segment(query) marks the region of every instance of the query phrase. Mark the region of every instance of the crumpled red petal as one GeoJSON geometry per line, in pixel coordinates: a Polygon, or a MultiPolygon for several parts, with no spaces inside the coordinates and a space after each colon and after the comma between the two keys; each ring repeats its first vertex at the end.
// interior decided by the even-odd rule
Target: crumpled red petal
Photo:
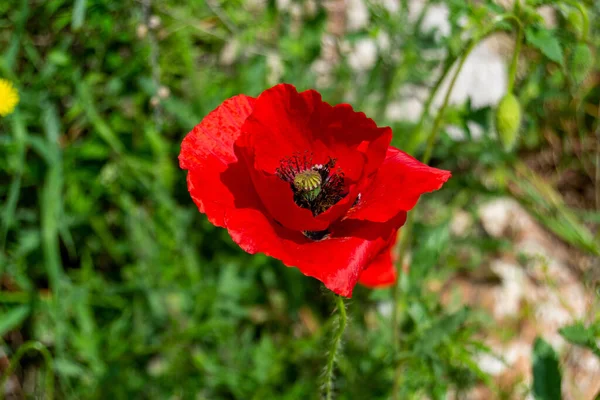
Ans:
{"type": "Polygon", "coordinates": [[[244,95],[238,95],[227,100],[205,117],[183,140],[179,157],[180,167],[189,171],[187,177],[188,189],[192,198],[201,212],[206,214],[210,222],[218,226],[225,227],[225,214],[232,208],[243,206],[247,202],[257,198],[256,193],[246,169],[245,164],[238,161],[234,149],[234,143],[240,134],[242,125],[252,110],[255,99],[244,95]]]}
{"type": "Polygon", "coordinates": [[[289,230],[276,223],[259,210],[246,209],[242,210],[237,209],[227,215],[226,224],[232,239],[246,251],[252,254],[260,252],[281,260],[285,265],[296,267],[305,275],[314,277],[324,283],[327,288],[342,296],[351,297],[352,291],[362,272],[389,243],[390,235],[395,234],[397,227],[403,225],[407,215],[403,213],[384,223],[374,223],[369,221],[347,220],[336,226],[330,238],[318,241],[309,240],[300,233],[289,230]]]}
{"type": "Polygon", "coordinates": [[[269,214],[288,229],[315,231],[326,229],[331,223],[346,213],[354,202],[359,191],[355,184],[359,180],[364,183],[363,175],[372,173],[383,162],[391,137],[391,129],[379,127],[362,113],[356,112],[348,105],[344,104],[333,107],[322,100],[320,94],[313,90],[298,93],[292,85],[280,84],[263,92],[257,99],[253,110],[242,127],[243,135],[239,143],[249,164],[250,174],[269,214]],[[337,159],[336,168],[343,171],[345,180],[350,190],[348,196],[325,212],[315,217],[309,211],[298,206],[294,201],[288,185],[273,175],[283,160],[296,154],[312,156],[312,164],[326,164],[330,157],[337,159]]]}
{"type": "Polygon", "coordinates": [[[422,194],[438,190],[451,176],[451,172],[430,167],[424,164],[402,151],[390,146],[385,159],[375,176],[371,184],[361,195],[360,201],[348,214],[349,218],[379,222],[388,220],[401,211],[409,211],[414,207],[422,194]]]}
{"type": "Polygon", "coordinates": [[[395,264],[397,258],[393,252],[395,244],[399,234],[393,234],[387,246],[382,250],[362,273],[359,278],[359,283],[370,288],[384,288],[392,286],[396,282],[397,276],[397,270],[394,264],[395,264]]]}

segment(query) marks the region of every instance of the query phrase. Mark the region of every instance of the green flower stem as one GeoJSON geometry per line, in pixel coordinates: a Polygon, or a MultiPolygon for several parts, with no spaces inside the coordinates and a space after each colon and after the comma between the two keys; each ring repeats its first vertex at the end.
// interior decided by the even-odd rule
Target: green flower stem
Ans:
{"type": "MultiPolygon", "coordinates": [[[[423,110],[414,132],[419,132],[422,128],[426,119],[428,116],[430,107],[442,84],[445,81],[458,57],[459,56],[449,55],[444,62],[442,73],[434,84],[424,104],[423,110]]],[[[503,14],[496,18],[492,27],[483,33],[476,42],[479,42],[494,32],[502,29],[501,24],[504,22],[511,20],[520,27],[522,28],[522,25],[519,19],[513,14],[503,14]]],[[[464,54],[472,44],[469,41],[459,53],[459,55],[464,54]]]]}
{"type": "Polygon", "coordinates": [[[574,7],[578,10],[582,17],[582,25],[583,23],[582,29],[581,38],[580,38],[582,42],[587,42],[590,29],[589,28],[590,23],[589,22],[589,17],[587,12],[585,6],[581,4],[580,0],[566,0],[566,3],[574,7]]]}
{"type": "MultiPolygon", "coordinates": [[[[400,277],[403,272],[403,261],[410,242],[410,239],[412,235],[412,223],[413,215],[411,212],[407,217],[406,223],[402,229],[398,250],[398,281],[397,281],[393,291],[393,306],[392,311],[393,343],[394,353],[396,357],[400,354],[400,343],[399,320],[399,308],[401,291],[400,290],[400,277]]],[[[397,400],[401,381],[401,367],[399,359],[394,361],[398,363],[394,376],[393,395],[394,400],[397,400]]]]}
{"type": "Polygon", "coordinates": [[[35,341],[30,341],[21,345],[10,361],[9,367],[4,372],[0,378],[0,400],[4,400],[4,388],[7,380],[13,373],[16,367],[19,363],[24,354],[30,351],[36,351],[40,353],[44,359],[44,362],[46,366],[45,383],[45,390],[44,395],[46,400],[52,400],[54,391],[54,376],[52,368],[52,359],[50,353],[42,343],[35,341]]]}
{"type": "Polygon", "coordinates": [[[456,60],[456,56],[449,55],[444,63],[444,67],[442,73],[438,79],[435,83],[432,90],[431,90],[427,99],[424,104],[423,111],[414,131],[414,132],[418,133],[422,129],[425,120],[429,114],[429,109],[443,81],[444,82],[450,71],[452,66],[456,60]]]}
{"type": "MultiPolygon", "coordinates": [[[[468,42],[460,54],[460,59],[448,88],[444,97],[443,102],[434,121],[433,126],[426,143],[426,148],[422,160],[423,164],[428,164],[432,156],[437,136],[443,120],[445,109],[447,108],[452,91],[462,68],[467,58],[476,45],[482,40],[494,32],[503,29],[502,23],[506,21],[511,20],[518,25],[520,34],[522,35],[522,24],[518,18],[512,14],[505,14],[498,17],[490,28],[474,39],[468,42]]],[[[402,229],[402,232],[398,250],[398,276],[397,281],[393,288],[393,309],[391,317],[393,346],[397,357],[399,353],[399,328],[398,324],[401,292],[400,285],[403,265],[406,253],[409,247],[410,237],[412,234],[413,214],[409,213],[405,224],[402,229]]],[[[442,75],[436,82],[426,102],[421,116],[416,128],[420,130],[428,113],[429,108],[442,83],[451,71],[456,58],[449,57],[446,61],[442,75]]],[[[398,361],[394,378],[392,397],[397,400],[401,379],[401,363],[398,361]]]]}
{"type": "Polygon", "coordinates": [[[515,41],[515,45],[511,62],[509,72],[509,77],[508,82],[507,93],[513,93],[514,84],[516,77],[518,62],[523,40],[523,29],[520,23],[517,26],[517,36],[515,41]]]}
{"type": "MultiPolygon", "coordinates": [[[[522,25],[519,19],[514,14],[506,14],[499,17],[495,22],[493,26],[472,40],[468,42],[461,54],[460,59],[453,77],[447,90],[441,106],[434,121],[434,124],[428,138],[424,155],[422,161],[424,164],[428,164],[431,158],[433,152],[433,148],[438,134],[439,129],[443,120],[445,110],[449,102],[450,96],[462,68],[466,60],[476,45],[495,31],[502,29],[502,23],[508,20],[512,20],[518,25],[520,33],[522,30],[522,25]]],[[[430,96],[431,100],[435,96],[435,92],[439,89],[440,81],[437,87],[435,87],[430,96]]],[[[425,113],[426,109],[422,112],[425,113]]]]}
{"type": "MultiPolygon", "coordinates": [[[[600,146],[596,146],[596,156],[595,179],[596,187],[595,200],[596,210],[600,210],[600,146]]],[[[596,128],[595,132],[597,143],[600,143],[600,120],[599,118],[596,128]]],[[[599,239],[600,233],[600,229],[595,237],[599,239]]],[[[600,117],[600,104],[598,110],[598,114],[600,117]]]]}
{"type": "Polygon", "coordinates": [[[325,392],[325,399],[329,400],[333,399],[333,387],[334,369],[338,353],[341,347],[341,340],[347,324],[347,319],[346,308],[343,297],[335,295],[339,315],[337,319],[337,329],[334,334],[334,336],[329,349],[327,362],[325,372],[325,384],[324,388],[325,392]]]}
{"type": "MultiPolygon", "coordinates": [[[[402,273],[402,268],[405,256],[409,246],[410,238],[412,232],[413,214],[409,213],[405,224],[402,228],[402,232],[398,249],[398,278],[393,290],[393,297],[394,305],[392,315],[392,336],[394,343],[394,348],[398,350],[399,340],[398,320],[400,297],[400,277],[402,273]]],[[[454,75],[447,90],[442,106],[437,115],[431,132],[428,138],[425,152],[422,161],[426,164],[430,161],[438,131],[442,121],[444,112],[448,104],[450,96],[459,74],[466,59],[476,44],[480,40],[473,40],[465,47],[454,75]]],[[[447,75],[451,68],[447,67],[444,72],[436,84],[430,95],[426,105],[430,104],[441,83],[447,75]]],[[[421,126],[428,109],[427,105],[424,109],[419,126],[421,126]]],[[[393,386],[397,385],[398,380],[396,378],[393,386]]],[[[395,389],[394,395],[395,397],[397,392],[395,389]]]]}
{"type": "Polygon", "coordinates": [[[437,114],[430,134],[428,138],[424,155],[422,161],[424,164],[428,164],[431,158],[433,152],[433,148],[438,134],[439,129],[443,120],[445,110],[449,102],[450,97],[455,84],[465,62],[471,52],[475,46],[482,38],[477,38],[477,39],[470,41],[462,55],[458,64],[456,70],[444,97],[442,105],[437,114]]]}

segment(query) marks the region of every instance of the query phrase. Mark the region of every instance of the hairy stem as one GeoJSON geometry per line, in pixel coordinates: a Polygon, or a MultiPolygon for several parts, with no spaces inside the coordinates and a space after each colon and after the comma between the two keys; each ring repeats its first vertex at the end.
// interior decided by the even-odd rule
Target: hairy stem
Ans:
{"type": "Polygon", "coordinates": [[[325,372],[325,384],[324,388],[325,392],[325,399],[329,400],[333,399],[333,391],[334,369],[336,362],[338,353],[341,347],[341,342],[343,334],[345,330],[347,321],[346,308],[343,297],[336,295],[336,303],[339,314],[337,321],[337,329],[335,332],[329,349],[327,362],[325,372]]]}
{"type": "MultiPolygon", "coordinates": [[[[412,213],[407,215],[407,219],[402,231],[398,249],[398,280],[394,286],[393,295],[392,320],[393,334],[393,343],[394,355],[397,357],[400,353],[400,340],[399,319],[400,297],[401,293],[400,286],[400,278],[403,271],[403,262],[406,252],[409,247],[410,241],[412,234],[412,213]]],[[[399,360],[394,360],[397,364],[396,370],[394,375],[393,390],[393,399],[397,400],[401,381],[401,368],[399,360]]]]}

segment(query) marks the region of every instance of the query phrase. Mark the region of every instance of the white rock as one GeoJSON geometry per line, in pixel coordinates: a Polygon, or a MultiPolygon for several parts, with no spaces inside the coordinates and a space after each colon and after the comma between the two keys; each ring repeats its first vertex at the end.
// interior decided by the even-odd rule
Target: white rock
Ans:
{"type": "Polygon", "coordinates": [[[546,5],[539,7],[537,10],[540,15],[543,18],[545,26],[549,28],[554,28],[557,26],[557,22],[556,11],[552,5],[546,5]]]}
{"type": "Polygon", "coordinates": [[[327,74],[332,71],[331,70],[331,65],[326,61],[322,59],[316,59],[311,66],[311,70],[316,74],[327,74]]]}
{"type": "Polygon", "coordinates": [[[369,12],[367,6],[363,0],[346,0],[346,27],[348,31],[353,32],[360,30],[368,25],[369,19],[369,12]]]}
{"type": "Polygon", "coordinates": [[[226,42],[220,54],[220,63],[223,65],[232,65],[236,61],[239,51],[240,46],[238,40],[233,39],[226,42]]]}
{"type": "Polygon", "coordinates": [[[378,47],[380,51],[385,52],[389,51],[390,49],[390,37],[388,33],[382,30],[377,35],[375,39],[378,47]]]}
{"type": "Polygon", "coordinates": [[[402,121],[417,122],[422,114],[424,107],[423,102],[416,98],[409,98],[404,100],[388,103],[385,113],[386,119],[392,122],[402,121]]]}
{"type": "Polygon", "coordinates": [[[458,237],[462,237],[466,235],[473,224],[473,219],[471,215],[467,212],[463,210],[457,210],[454,214],[450,224],[450,230],[452,234],[458,237]]]}
{"type": "Polygon", "coordinates": [[[278,83],[283,75],[284,71],[284,65],[278,53],[271,52],[267,54],[266,60],[268,71],[267,80],[269,85],[273,86],[278,83]]]}
{"type": "Polygon", "coordinates": [[[473,140],[478,140],[482,138],[483,136],[484,131],[482,126],[472,121],[466,122],[469,129],[472,141],[473,140]]]}
{"type": "Polygon", "coordinates": [[[466,140],[466,135],[462,127],[461,127],[454,125],[449,125],[445,127],[445,131],[448,136],[454,141],[461,142],[466,140]]]}
{"type": "Polygon", "coordinates": [[[399,0],[376,0],[372,3],[377,4],[383,6],[388,12],[392,14],[397,13],[400,9],[400,4],[399,0]]]}
{"type": "Polygon", "coordinates": [[[510,316],[514,316],[518,314],[520,309],[520,304],[523,298],[525,290],[526,280],[522,267],[521,266],[505,262],[501,260],[496,260],[492,262],[490,267],[494,273],[500,277],[502,281],[502,285],[499,291],[495,293],[494,315],[499,319],[510,316]]]}
{"type": "Polygon", "coordinates": [[[370,70],[375,64],[377,60],[377,46],[374,40],[366,38],[358,40],[355,44],[353,51],[348,56],[348,63],[353,70],[358,72],[370,70]]]}
{"type": "Polygon", "coordinates": [[[284,11],[288,10],[291,4],[292,4],[292,0],[276,0],[276,6],[279,10],[284,11]]]}
{"type": "Polygon", "coordinates": [[[503,354],[506,362],[510,365],[514,364],[521,358],[529,359],[531,357],[532,345],[521,341],[513,341],[505,348],[503,354]]]}
{"type": "Polygon", "coordinates": [[[571,322],[573,318],[568,310],[565,309],[561,302],[559,297],[554,294],[546,296],[546,300],[536,305],[536,315],[537,319],[542,321],[546,325],[563,326],[571,322]]]}
{"type": "Polygon", "coordinates": [[[443,4],[430,6],[422,21],[421,30],[424,33],[435,32],[435,39],[438,41],[445,37],[449,36],[451,32],[451,26],[449,20],[449,10],[447,6],[443,4]]]}
{"type": "MultiPolygon", "coordinates": [[[[506,64],[500,55],[491,50],[485,41],[476,46],[466,60],[453,88],[449,101],[452,104],[461,105],[469,99],[473,108],[482,108],[488,106],[493,106],[497,104],[506,92],[507,78],[507,69],[506,64]]],[[[434,108],[439,108],[442,103],[456,69],[455,65],[442,84],[433,102],[434,108]]]]}
{"type": "Polygon", "coordinates": [[[491,354],[485,353],[476,355],[476,362],[480,369],[485,372],[491,375],[496,376],[501,375],[505,371],[507,367],[504,362],[500,359],[491,354]]]}
{"type": "MultiPolygon", "coordinates": [[[[447,6],[443,4],[435,4],[429,6],[424,15],[420,28],[422,33],[428,33],[435,32],[435,39],[438,40],[449,35],[451,31],[451,25],[449,19],[449,10],[447,6]]],[[[412,22],[416,22],[420,16],[425,5],[425,1],[421,0],[412,0],[409,5],[409,18],[412,22]]]]}
{"type": "Polygon", "coordinates": [[[387,318],[387,317],[391,317],[393,310],[393,303],[390,301],[386,301],[384,302],[379,302],[377,305],[377,311],[383,316],[387,318]]]}
{"type": "Polygon", "coordinates": [[[510,198],[499,198],[484,204],[479,208],[479,214],[483,227],[488,234],[494,237],[501,237],[508,228],[516,209],[520,208],[519,204],[514,200],[510,198]]]}
{"type": "MultiPolygon", "coordinates": [[[[450,125],[445,128],[446,132],[451,139],[455,141],[460,142],[468,140],[467,133],[463,127],[452,125],[450,125]]],[[[478,124],[472,121],[468,121],[467,124],[470,132],[470,136],[471,140],[476,141],[480,139],[483,135],[483,128],[478,124]]]]}

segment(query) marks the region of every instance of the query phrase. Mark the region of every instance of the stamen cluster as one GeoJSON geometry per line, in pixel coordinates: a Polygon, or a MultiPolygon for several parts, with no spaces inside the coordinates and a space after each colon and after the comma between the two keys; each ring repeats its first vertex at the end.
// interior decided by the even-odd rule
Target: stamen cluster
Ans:
{"type": "Polygon", "coordinates": [[[330,158],[326,164],[313,164],[312,153],[304,152],[303,154],[297,153],[288,158],[281,160],[280,166],[276,171],[277,176],[290,184],[290,187],[294,194],[294,200],[298,206],[311,210],[314,216],[316,216],[322,213],[346,196],[344,185],[343,173],[339,168],[334,171],[336,159],[330,158]]]}

